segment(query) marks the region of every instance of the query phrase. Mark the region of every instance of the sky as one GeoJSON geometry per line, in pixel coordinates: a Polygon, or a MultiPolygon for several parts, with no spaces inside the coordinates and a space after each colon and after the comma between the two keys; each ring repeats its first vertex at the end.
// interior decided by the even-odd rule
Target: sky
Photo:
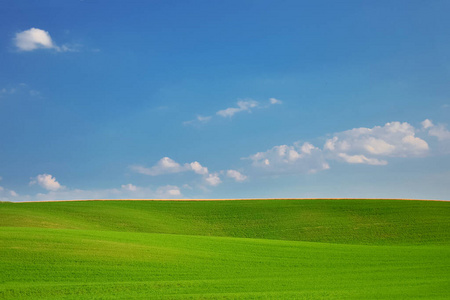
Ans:
{"type": "Polygon", "coordinates": [[[22,1],[4,0],[0,8],[0,201],[66,200],[70,199],[263,198],[407,198],[450,200],[450,5],[450,1],[300,1],[198,0],[108,1],[96,0],[74,1],[22,1]]]}

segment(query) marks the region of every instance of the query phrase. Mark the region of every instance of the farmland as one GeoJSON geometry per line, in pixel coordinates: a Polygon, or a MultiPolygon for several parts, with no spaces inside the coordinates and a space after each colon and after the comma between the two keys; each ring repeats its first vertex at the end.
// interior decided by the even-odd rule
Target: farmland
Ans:
{"type": "Polygon", "coordinates": [[[149,299],[232,299],[236,298],[257,299],[321,299],[398,299],[413,298],[446,299],[450,290],[450,207],[449,202],[381,200],[245,200],[239,201],[106,201],[19,203],[0,203],[0,298],[5,299],[112,299],[134,298],[149,299]]]}

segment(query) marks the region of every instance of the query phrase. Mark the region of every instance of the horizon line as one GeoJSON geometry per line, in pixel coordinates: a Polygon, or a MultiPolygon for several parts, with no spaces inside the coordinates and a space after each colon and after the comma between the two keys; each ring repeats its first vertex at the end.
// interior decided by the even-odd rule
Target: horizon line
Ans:
{"type": "Polygon", "coordinates": [[[187,198],[175,199],[132,199],[134,198],[126,199],[80,199],[58,200],[51,200],[11,201],[4,201],[2,202],[19,203],[28,203],[63,202],[73,202],[96,201],[172,201],[176,202],[189,201],[247,201],[270,200],[388,200],[411,201],[438,201],[449,202],[450,200],[438,199],[429,199],[407,198],[350,198],[346,197],[338,198],[288,198],[279,197],[275,198],[199,198],[191,199],[187,198]]]}

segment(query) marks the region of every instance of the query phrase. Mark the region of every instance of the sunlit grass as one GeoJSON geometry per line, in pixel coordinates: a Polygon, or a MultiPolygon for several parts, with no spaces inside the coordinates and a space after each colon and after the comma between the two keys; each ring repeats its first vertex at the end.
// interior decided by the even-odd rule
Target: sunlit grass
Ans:
{"type": "Polygon", "coordinates": [[[125,201],[0,204],[0,298],[11,299],[111,298],[228,299],[240,298],[259,299],[299,298],[304,299],[330,298],[341,299],[405,299],[416,298],[445,299],[450,291],[450,259],[449,234],[450,230],[449,203],[442,202],[353,200],[307,200],[267,201],[192,202],[159,202],[125,201]]]}

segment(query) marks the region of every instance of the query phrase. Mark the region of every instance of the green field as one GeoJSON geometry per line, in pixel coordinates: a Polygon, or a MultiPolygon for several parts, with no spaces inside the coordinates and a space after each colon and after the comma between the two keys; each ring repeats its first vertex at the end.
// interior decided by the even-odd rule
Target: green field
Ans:
{"type": "Polygon", "coordinates": [[[103,201],[24,203],[0,203],[0,299],[149,299],[381,299],[448,299],[450,294],[450,202],[379,200],[254,200],[250,201],[103,201]]]}

